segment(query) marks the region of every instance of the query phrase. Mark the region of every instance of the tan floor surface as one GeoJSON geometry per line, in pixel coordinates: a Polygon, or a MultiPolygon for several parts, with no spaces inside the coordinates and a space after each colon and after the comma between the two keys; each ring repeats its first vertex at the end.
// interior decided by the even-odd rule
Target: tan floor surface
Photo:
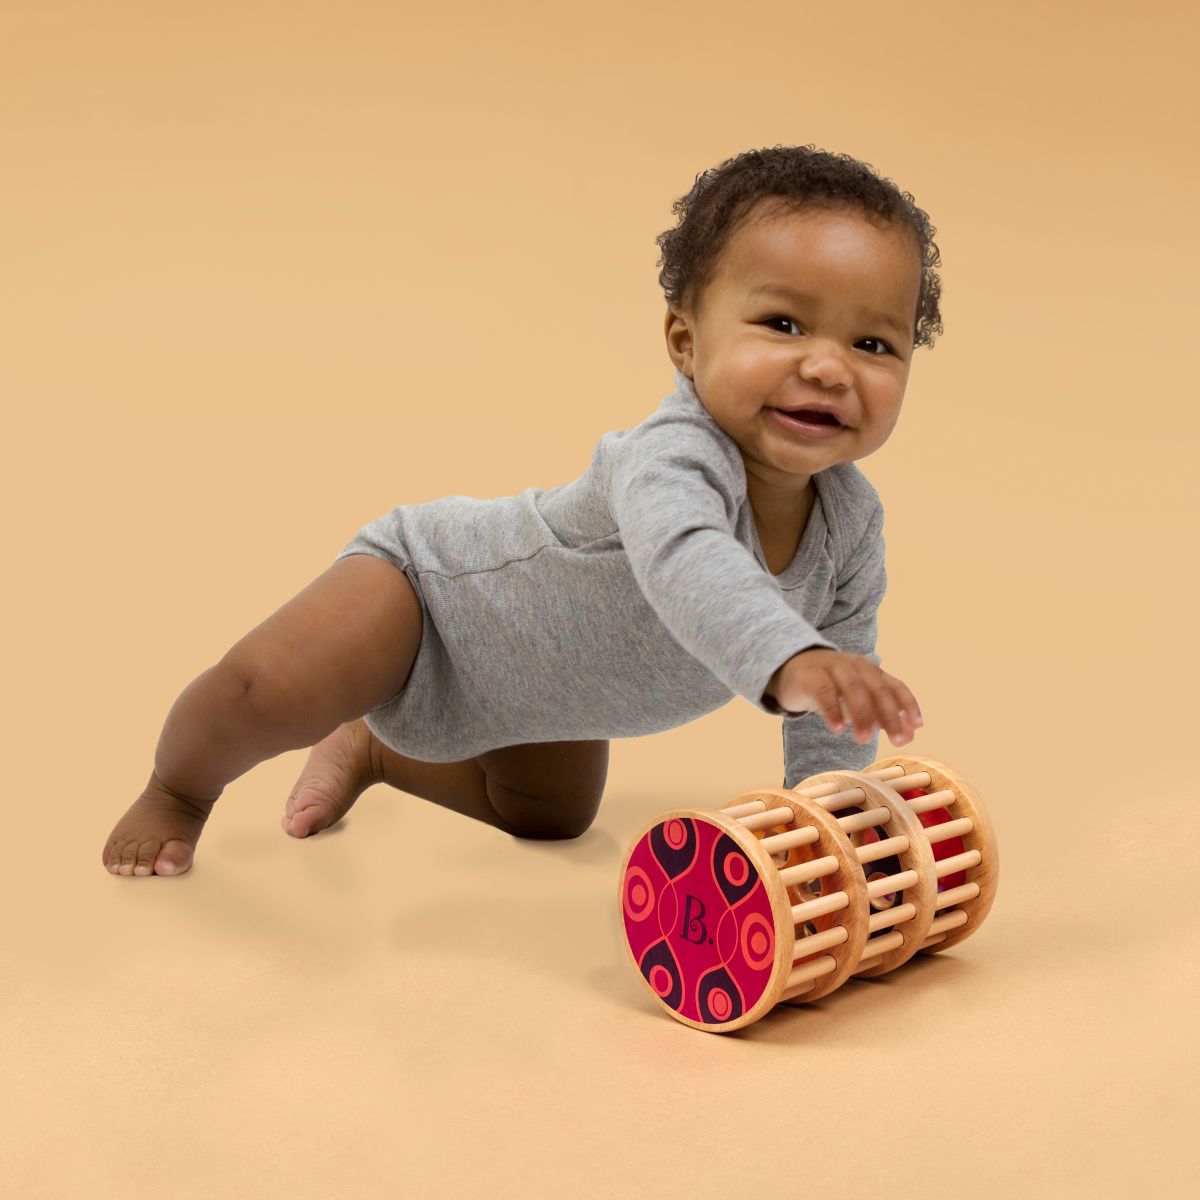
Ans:
{"type": "MultiPolygon", "coordinates": [[[[298,755],[272,762],[231,788],[208,828],[193,872],[176,879],[111,879],[95,861],[103,822],[62,836],[46,872],[16,865],[18,887],[5,932],[0,1016],[16,1040],[6,1045],[3,1098],[6,1194],[28,1200],[79,1195],[270,1196],[690,1196],[846,1194],[899,1196],[1184,1196],[1195,1155],[1195,916],[1195,823],[1182,788],[1087,779],[1089,819],[1075,827],[1048,809],[1042,838],[1029,836],[1059,779],[1036,784],[998,763],[972,781],[990,802],[1003,852],[997,904],[977,934],[945,954],[924,957],[875,982],[852,981],[815,1005],[777,1011],[736,1035],[701,1034],[664,1015],[626,959],[615,896],[623,849],[648,817],[699,796],[643,793],[627,769],[652,742],[623,743],[599,823],[577,843],[525,843],[383,787],[368,792],[340,827],[300,843],[271,827],[298,755]],[[1136,803],[1179,839],[1118,833],[1136,803]]],[[[35,846],[46,828],[27,818],[17,826],[35,846]]]]}

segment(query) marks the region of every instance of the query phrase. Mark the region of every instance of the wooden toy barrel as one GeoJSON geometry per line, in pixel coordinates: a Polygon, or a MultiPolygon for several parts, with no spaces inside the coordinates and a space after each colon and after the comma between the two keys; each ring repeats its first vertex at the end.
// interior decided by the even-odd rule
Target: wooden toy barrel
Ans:
{"type": "Polygon", "coordinates": [[[620,894],[627,951],[650,993],[673,1017],[695,1028],[722,1033],[749,1025],[779,1003],[804,993],[807,1000],[836,989],[860,961],[868,932],[867,888],[860,861],[842,824],[823,809],[786,789],[761,789],[743,794],[723,810],[680,809],[659,816],[634,838],[622,866],[620,894]]]}
{"type": "MultiPolygon", "coordinates": [[[[870,778],[850,772],[830,772],[807,781],[820,800],[797,787],[791,794],[805,806],[835,814],[839,829],[849,841],[853,860],[859,864],[866,886],[868,938],[857,960],[838,975],[832,986],[793,989],[783,999],[807,1003],[825,995],[852,974],[876,974],[893,968],[917,952],[924,944],[934,919],[934,860],[918,819],[896,792],[870,778]]],[[[742,804],[751,794],[734,801],[722,811],[749,812],[751,806],[742,804]]]]}
{"type": "Polygon", "coordinates": [[[910,809],[919,816],[935,856],[938,892],[936,902],[938,912],[921,952],[934,954],[966,939],[980,926],[993,904],[998,884],[999,860],[995,831],[984,804],[970,783],[944,763],[923,756],[895,755],[874,762],[866,771],[907,799],[910,809]]]}
{"type": "Polygon", "coordinates": [[[622,865],[620,895],[628,953],[653,997],[678,1021],[710,1032],[727,1032],[753,1023],[779,1003],[806,1002],[828,995],[852,975],[872,976],[892,970],[920,951],[940,951],[976,930],[994,901],[999,857],[991,824],[979,797],[965,780],[936,760],[900,755],[880,760],[862,772],[834,771],[810,777],[791,790],[760,789],[742,794],[720,809],[679,809],[655,818],[633,841],[622,865]]]}
{"type": "Polygon", "coordinates": [[[918,816],[911,811],[908,803],[890,787],[863,772],[826,772],[806,779],[793,790],[801,798],[835,816],[849,838],[864,872],[869,909],[867,942],[853,975],[877,975],[892,970],[916,954],[925,944],[936,916],[936,885],[934,856],[918,816]]]}
{"type": "MultiPolygon", "coordinates": [[[[992,906],[998,882],[998,851],[993,827],[983,804],[972,785],[942,762],[921,756],[899,755],[879,760],[860,772],[829,772],[801,781],[793,790],[831,812],[857,811],[869,793],[873,799],[885,792],[903,801],[919,822],[920,833],[932,852],[936,893],[933,900],[934,915],[920,945],[913,945],[911,935],[903,952],[894,935],[869,943],[867,954],[884,950],[885,956],[873,969],[869,957],[858,974],[879,974],[905,962],[915,951],[936,952],[962,941],[977,929],[992,906]]],[[[879,896],[872,895],[873,904],[879,904],[879,896]]]]}
{"type": "MultiPolygon", "coordinates": [[[[828,772],[800,781],[793,791],[830,812],[859,812],[864,804],[877,804],[887,797],[891,808],[907,808],[911,816],[906,825],[917,833],[911,841],[924,841],[932,853],[932,876],[936,885],[930,923],[917,922],[869,941],[858,974],[879,974],[892,970],[921,950],[941,950],[963,940],[978,929],[995,898],[999,864],[996,837],[983,803],[967,781],[934,758],[897,755],[873,763],[862,772],[828,772]]],[[[868,875],[871,908],[885,907],[901,900],[921,902],[910,892],[882,896],[868,875]]]]}

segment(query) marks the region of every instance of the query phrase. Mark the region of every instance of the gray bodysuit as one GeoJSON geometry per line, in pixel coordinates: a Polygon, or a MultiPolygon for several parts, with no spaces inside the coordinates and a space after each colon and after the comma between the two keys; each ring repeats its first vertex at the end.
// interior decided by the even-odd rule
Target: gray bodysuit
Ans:
{"type": "Polygon", "coordinates": [[[875,758],[878,736],[860,745],[849,732],[834,735],[817,713],[788,714],[762,695],[771,676],[791,655],[815,646],[865,655],[875,664],[876,614],[886,588],[882,507],[875,489],[853,463],[839,464],[814,475],[815,502],[793,561],[776,577],[769,572],[748,501],[745,468],[737,445],[704,410],[691,380],[676,370],[676,388],[642,424],[602,435],[587,471],[572,483],[490,500],[458,496],[398,507],[363,527],[336,557],[368,553],[403,569],[421,600],[425,627],[412,673],[400,694],[364,715],[366,724],[384,743],[413,758],[429,762],[458,761],[513,743],[642,736],[694,721],[739,695],[764,712],[783,716],[784,788],[820,771],[863,768],[875,758]]]}

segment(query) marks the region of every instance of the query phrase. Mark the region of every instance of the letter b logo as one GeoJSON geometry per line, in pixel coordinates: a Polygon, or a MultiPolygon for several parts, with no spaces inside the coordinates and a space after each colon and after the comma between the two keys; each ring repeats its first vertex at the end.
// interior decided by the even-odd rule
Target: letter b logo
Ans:
{"type": "Polygon", "coordinates": [[[682,917],[682,924],[679,933],[680,938],[698,945],[703,944],[707,940],[707,929],[702,919],[706,912],[703,902],[696,896],[688,894],[682,917]]]}

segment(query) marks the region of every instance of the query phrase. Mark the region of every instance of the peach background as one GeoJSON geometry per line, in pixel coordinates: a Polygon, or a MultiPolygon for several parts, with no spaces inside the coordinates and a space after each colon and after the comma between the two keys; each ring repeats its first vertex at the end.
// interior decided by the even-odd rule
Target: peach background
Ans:
{"type": "Polygon", "coordinates": [[[1197,1162],[1195,644],[1197,166],[1194,7],[1177,2],[827,7],[714,3],[429,4],[1,0],[0,5],[0,243],[5,441],[7,844],[0,937],[0,1191],[27,1199],[76,1195],[434,1196],[785,1195],[1182,1196],[1197,1162]],[[578,843],[523,844],[410,797],[374,788],[335,831],[298,843],[277,822],[303,751],[269,761],[227,788],[185,877],[117,880],[99,864],[103,839],[146,780],[163,716],[185,684],[325,567],[358,526],[395,505],[455,493],[487,497],[566,482],[582,472],[601,433],[640,422],[671,388],[654,241],[697,173],[746,148],[807,142],[867,160],[932,214],[943,259],[945,335],[915,358],[905,410],[892,441],[862,465],[887,505],[890,590],[881,614],[880,654],[917,692],[928,722],[913,747],[970,778],[994,815],[1003,863],[998,903],[979,933],[956,949],[725,1037],[703,1036],[661,1015],[625,958],[614,894],[624,848],[651,817],[678,804],[713,805],[782,777],[779,725],[739,700],[691,727],[616,743],[600,820],[578,843]]]}

